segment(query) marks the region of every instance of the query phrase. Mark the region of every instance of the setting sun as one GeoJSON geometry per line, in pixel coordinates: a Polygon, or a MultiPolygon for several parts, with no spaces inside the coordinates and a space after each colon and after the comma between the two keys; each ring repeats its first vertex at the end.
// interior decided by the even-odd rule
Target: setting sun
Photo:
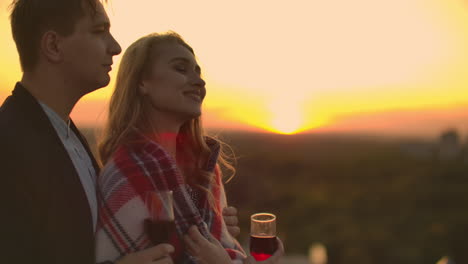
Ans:
{"type": "Polygon", "coordinates": [[[301,113],[294,113],[289,114],[285,112],[286,113],[279,113],[272,121],[272,131],[275,132],[283,134],[293,134],[299,132],[301,127],[301,121],[300,117],[301,113]]]}
{"type": "Polygon", "coordinates": [[[272,115],[271,126],[271,131],[283,134],[293,134],[301,130],[304,125],[304,121],[303,114],[300,107],[299,103],[294,101],[287,98],[281,99],[279,98],[270,103],[270,110],[272,115]]]}

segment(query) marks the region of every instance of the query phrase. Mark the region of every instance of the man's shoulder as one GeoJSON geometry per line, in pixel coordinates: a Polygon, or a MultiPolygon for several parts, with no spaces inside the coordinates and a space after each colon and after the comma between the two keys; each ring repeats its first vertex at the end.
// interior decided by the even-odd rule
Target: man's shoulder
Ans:
{"type": "Polygon", "coordinates": [[[5,122],[10,121],[18,117],[22,117],[29,120],[28,116],[37,114],[40,110],[40,106],[36,99],[19,83],[17,83],[10,96],[8,96],[5,100],[0,106],[0,121],[5,122]]]}
{"type": "Polygon", "coordinates": [[[13,154],[17,152],[16,148],[16,144],[21,136],[21,130],[18,121],[15,117],[16,115],[14,110],[6,101],[0,108],[0,161],[4,166],[4,160],[7,156],[10,161],[14,156],[13,154]]]}
{"type": "Polygon", "coordinates": [[[1,134],[0,140],[5,140],[5,136],[9,135],[13,131],[15,130],[15,127],[17,123],[17,117],[16,119],[17,114],[17,110],[10,102],[10,98],[7,98],[7,99],[1,107],[0,105],[0,136],[1,134]]]}
{"type": "Polygon", "coordinates": [[[19,132],[15,130],[17,130],[21,124],[27,121],[24,115],[25,113],[19,104],[15,103],[10,95],[5,101],[1,107],[0,105],[0,134],[5,135],[10,133],[14,133],[19,132]]]}
{"type": "Polygon", "coordinates": [[[12,94],[13,95],[9,95],[0,106],[0,123],[11,122],[12,118],[13,119],[22,112],[24,111],[24,107],[21,101],[21,98],[18,98],[18,96],[14,95],[14,90],[12,94]]]}
{"type": "Polygon", "coordinates": [[[43,116],[41,107],[37,101],[21,86],[17,85],[10,96],[6,98],[2,105],[0,107],[0,134],[2,131],[13,131],[15,134],[19,130],[27,131],[29,129],[37,130],[37,125],[43,124],[45,119],[43,116]]]}
{"type": "Polygon", "coordinates": [[[23,102],[22,98],[18,98],[10,95],[0,107],[0,146],[6,150],[8,146],[12,146],[16,151],[23,150],[29,146],[31,146],[31,142],[35,142],[35,144],[40,144],[44,139],[45,131],[47,131],[47,118],[43,118],[40,112],[41,109],[35,105],[28,105],[28,102],[23,102]]]}

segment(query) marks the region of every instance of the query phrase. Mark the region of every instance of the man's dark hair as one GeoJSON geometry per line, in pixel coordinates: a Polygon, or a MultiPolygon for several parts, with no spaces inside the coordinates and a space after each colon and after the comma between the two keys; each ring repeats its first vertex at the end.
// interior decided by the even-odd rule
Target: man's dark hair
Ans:
{"type": "Polygon", "coordinates": [[[11,12],[10,16],[12,33],[19,54],[21,66],[23,71],[30,71],[36,66],[39,56],[39,48],[42,35],[48,30],[52,30],[63,36],[68,36],[74,32],[77,21],[85,15],[85,8],[89,7],[92,10],[96,11],[98,0],[14,0],[10,6],[11,12]]]}

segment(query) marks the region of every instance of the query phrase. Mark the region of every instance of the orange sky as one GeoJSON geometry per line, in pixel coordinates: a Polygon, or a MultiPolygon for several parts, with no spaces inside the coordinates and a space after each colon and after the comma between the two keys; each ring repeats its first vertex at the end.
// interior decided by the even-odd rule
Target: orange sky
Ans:
{"type": "MultiPolygon", "coordinates": [[[[464,0],[394,0],[390,1],[362,0],[314,0],[292,1],[242,0],[225,2],[213,0],[191,1],[127,0],[113,0],[109,10],[113,33],[124,49],[138,37],[151,32],[173,30],[181,34],[195,50],[207,83],[208,94],[204,106],[205,126],[227,129],[263,129],[284,133],[314,129],[330,131],[359,131],[371,130],[375,132],[401,131],[436,134],[443,127],[455,127],[467,132],[463,124],[468,122],[463,112],[468,104],[468,3],[464,0]],[[428,114],[438,116],[438,122],[423,122],[428,114]],[[411,122],[402,120],[401,113],[411,113],[411,122]],[[391,126],[379,126],[382,122],[391,126]]],[[[7,96],[20,75],[18,59],[9,28],[7,6],[10,0],[0,0],[0,103],[7,96]]],[[[72,115],[75,120],[83,125],[102,124],[105,114],[105,106],[112,91],[112,82],[108,87],[86,96],[77,106],[72,115]]]]}

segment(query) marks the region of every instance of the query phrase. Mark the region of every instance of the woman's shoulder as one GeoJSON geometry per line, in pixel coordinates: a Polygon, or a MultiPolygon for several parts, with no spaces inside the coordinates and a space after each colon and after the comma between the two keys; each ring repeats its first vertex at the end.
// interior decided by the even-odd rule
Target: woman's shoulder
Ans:
{"type": "Polygon", "coordinates": [[[209,136],[205,136],[204,138],[205,142],[207,145],[211,150],[215,149],[219,149],[222,142],[215,137],[209,136]]]}
{"type": "Polygon", "coordinates": [[[154,163],[150,157],[151,155],[144,151],[141,146],[126,144],[118,147],[117,149],[109,160],[104,166],[101,171],[98,181],[101,188],[105,190],[112,189],[116,186],[127,182],[129,178],[133,178],[139,175],[141,176],[146,174],[145,168],[150,167],[150,163],[154,163]]]}
{"type": "Polygon", "coordinates": [[[139,148],[135,147],[135,145],[124,144],[119,146],[108,161],[104,165],[101,170],[100,177],[100,182],[115,182],[119,180],[119,178],[124,178],[126,173],[141,161],[136,157],[140,156],[139,152],[139,148]]]}
{"type": "Polygon", "coordinates": [[[216,138],[205,136],[205,142],[207,145],[210,151],[205,164],[204,169],[208,171],[214,171],[215,173],[215,169],[218,164],[218,160],[220,155],[221,146],[221,142],[216,139],[216,138]]]}
{"type": "Polygon", "coordinates": [[[103,177],[111,177],[116,174],[121,174],[125,175],[149,166],[153,167],[155,166],[171,166],[175,163],[170,155],[157,143],[150,140],[133,142],[119,146],[102,170],[101,173],[103,177]]]}
{"type": "Polygon", "coordinates": [[[120,145],[114,153],[111,158],[114,162],[129,162],[137,160],[145,160],[154,158],[156,156],[166,156],[170,155],[156,142],[151,140],[140,140],[136,141],[128,142],[127,143],[120,145]]]}

